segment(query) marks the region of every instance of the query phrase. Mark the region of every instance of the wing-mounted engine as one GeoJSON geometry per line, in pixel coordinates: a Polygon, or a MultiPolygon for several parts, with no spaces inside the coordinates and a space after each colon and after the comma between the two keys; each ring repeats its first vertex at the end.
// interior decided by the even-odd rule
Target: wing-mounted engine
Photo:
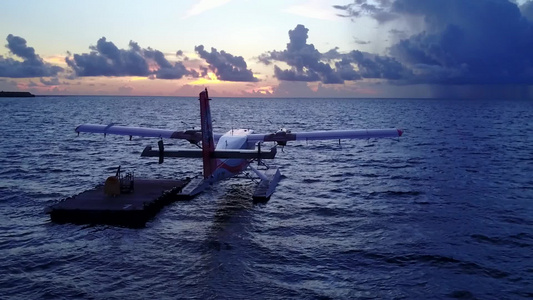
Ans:
{"type": "Polygon", "coordinates": [[[181,132],[177,131],[171,135],[171,138],[181,139],[185,139],[186,140],[190,143],[196,145],[198,145],[202,140],[202,134],[201,130],[187,130],[181,132]]]}
{"type": "Polygon", "coordinates": [[[287,142],[288,141],[297,139],[296,138],[296,136],[291,134],[291,131],[286,129],[287,128],[281,128],[276,132],[272,134],[268,135],[266,135],[264,140],[265,142],[270,141],[275,141],[277,145],[282,146],[286,146],[287,142]]]}

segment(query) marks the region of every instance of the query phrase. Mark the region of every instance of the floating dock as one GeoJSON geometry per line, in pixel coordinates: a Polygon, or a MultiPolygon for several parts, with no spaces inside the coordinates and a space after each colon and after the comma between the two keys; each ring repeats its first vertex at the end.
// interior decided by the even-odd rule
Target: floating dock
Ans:
{"type": "Polygon", "coordinates": [[[126,193],[120,193],[116,195],[109,195],[105,190],[105,186],[101,185],[72,197],[65,199],[59,203],[49,207],[48,212],[53,222],[62,223],[89,224],[103,224],[116,225],[130,227],[144,227],[147,221],[156,215],[161,208],[170,203],[180,199],[178,195],[182,189],[188,182],[187,180],[168,180],[146,179],[135,179],[134,185],[134,189],[126,193]]]}

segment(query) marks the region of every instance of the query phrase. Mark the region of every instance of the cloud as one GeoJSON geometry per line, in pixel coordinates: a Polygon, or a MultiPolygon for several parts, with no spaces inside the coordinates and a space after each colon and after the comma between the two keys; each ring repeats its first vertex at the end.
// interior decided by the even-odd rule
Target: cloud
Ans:
{"type": "Polygon", "coordinates": [[[65,58],[67,64],[72,68],[76,75],[81,77],[88,76],[146,76],[150,75],[148,64],[138,44],[134,42],[130,42],[129,46],[129,50],[118,49],[112,42],[108,42],[104,36],[97,41],[96,46],[90,46],[91,53],[76,54],[65,58]]]}
{"type": "MultiPolygon", "coordinates": [[[[208,64],[209,64],[208,69],[215,73],[218,79],[224,81],[255,82],[259,80],[253,76],[253,72],[247,68],[247,65],[242,56],[234,56],[222,50],[219,53],[216,48],[211,48],[211,52],[206,51],[203,45],[195,46],[195,50],[201,58],[205,59],[208,64]]],[[[207,75],[207,69],[203,68],[201,74],[203,76],[207,75]]]]}
{"type": "Polygon", "coordinates": [[[358,65],[360,75],[365,78],[382,79],[397,80],[412,77],[412,73],[399,62],[395,59],[390,57],[371,54],[355,50],[346,55],[345,55],[341,63],[354,62],[358,65]]]}
{"type": "Polygon", "coordinates": [[[17,84],[18,83],[13,80],[9,80],[5,78],[0,78],[0,91],[14,91],[19,90],[17,84]]]}
{"type": "Polygon", "coordinates": [[[413,76],[403,77],[405,83],[416,83],[466,85],[508,84],[528,85],[533,84],[533,24],[533,1],[528,1],[519,7],[516,3],[506,0],[427,0],[423,1],[413,0],[355,0],[352,4],[336,8],[343,11],[345,15],[356,19],[362,16],[370,17],[381,23],[389,23],[417,18],[423,20],[423,30],[407,35],[389,48],[388,56],[411,69],[413,76]]]}
{"type": "Polygon", "coordinates": [[[281,81],[277,87],[272,87],[273,91],[272,95],[276,97],[292,97],[296,96],[303,97],[315,97],[315,92],[309,88],[306,82],[293,82],[293,83],[286,81],[281,81]]]}
{"type": "Polygon", "coordinates": [[[60,67],[51,65],[44,62],[40,56],[36,54],[33,47],[28,47],[24,38],[10,34],[7,37],[8,44],[5,46],[11,51],[9,52],[23,60],[21,61],[6,57],[0,55],[0,77],[21,78],[42,77],[55,76],[60,72],[64,70],[60,67]]]}
{"type": "Polygon", "coordinates": [[[200,0],[187,11],[185,16],[184,17],[184,18],[188,18],[192,16],[198,15],[205,12],[226,4],[230,2],[232,0],[200,0]]]}
{"type": "Polygon", "coordinates": [[[40,82],[45,85],[52,86],[59,85],[60,83],[58,78],[56,77],[54,77],[49,80],[48,81],[42,78],[40,78],[40,82]]]}
{"type": "Polygon", "coordinates": [[[292,68],[283,70],[275,64],[274,69],[275,77],[280,80],[288,81],[321,82],[325,84],[341,84],[347,81],[353,81],[365,78],[394,79],[399,79],[405,76],[409,75],[409,71],[400,63],[393,58],[370,54],[354,50],[348,53],[343,54],[338,52],[338,48],[332,49],[324,53],[320,53],[312,44],[307,44],[308,30],[304,25],[297,25],[294,29],[289,31],[289,37],[290,41],[287,45],[286,49],[282,51],[272,51],[259,56],[259,61],[268,65],[276,61],[284,62],[292,68]]]}
{"type": "Polygon", "coordinates": [[[291,81],[304,81],[308,82],[321,81],[327,83],[342,83],[343,79],[333,70],[329,64],[321,62],[322,54],[315,48],[313,44],[307,44],[308,30],[305,26],[299,24],[293,30],[289,30],[289,37],[290,41],[287,45],[287,49],[282,51],[272,51],[259,57],[261,61],[269,65],[273,61],[279,61],[287,63],[292,69],[283,70],[277,66],[274,66],[275,77],[280,80],[291,81]]]}
{"type": "MultiPolygon", "coordinates": [[[[186,75],[190,75],[193,77],[198,77],[196,72],[192,70],[188,70],[183,64],[182,62],[177,62],[172,64],[166,59],[164,55],[161,51],[155,50],[149,48],[144,50],[144,54],[146,58],[152,59],[156,62],[159,67],[155,73],[156,78],[161,79],[179,79],[186,75]]],[[[181,53],[181,50],[177,51],[181,53]]]]}
{"type": "Polygon", "coordinates": [[[346,5],[335,5],[332,7],[344,12],[337,15],[343,17],[353,17],[355,18],[370,15],[380,23],[382,23],[398,18],[397,14],[391,11],[390,7],[394,0],[354,0],[354,3],[346,5]]]}
{"type": "Polygon", "coordinates": [[[102,37],[97,42],[96,46],[91,46],[91,53],[75,54],[65,58],[68,65],[74,71],[76,75],[81,77],[90,76],[144,76],[161,79],[179,79],[185,76],[197,77],[197,73],[193,70],[187,69],[182,62],[170,63],[162,52],[149,47],[145,49],[141,48],[136,42],[130,41],[129,45],[129,49],[120,49],[111,42],[102,37]]]}
{"type": "Polygon", "coordinates": [[[365,41],[354,38],[354,42],[357,44],[362,45],[366,45],[372,43],[369,41],[365,41]]]}
{"type": "Polygon", "coordinates": [[[522,15],[530,21],[533,21],[533,0],[532,2],[531,0],[524,3],[519,7],[522,14],[522,15]]]}

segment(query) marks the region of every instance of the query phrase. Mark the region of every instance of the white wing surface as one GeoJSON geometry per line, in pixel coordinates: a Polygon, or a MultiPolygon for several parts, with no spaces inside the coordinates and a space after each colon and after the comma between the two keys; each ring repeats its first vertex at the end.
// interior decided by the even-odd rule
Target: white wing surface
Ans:
{"type": "Polygon", "coordinates": [[[112,124],[107,125],[89,124],[84,124],[76,127],[75,132],[80,133],[80,132],[110,134],[132,136],[151,137],[162,138],[185,139],[192,143],[196,143],[200,142],[202,136],[200,130],[194,130],[180,131],[161,129],[147,128],[137,127],[119,126],[112,124]]]}
{"type": "Polygon", "coordinates": [[[174,135],[179,132],[173,130],[157,129],[136,127],[116,126],[112,124],[108,125],[85,124],[77,127],[75,130],[78,134],[80,132],[97,133],[110,134],[123,135],[127,135],[147,137],[172,138],[170,137],[174,135]]]}
{"type": "Polygon", "coordinates": [[[252,134],[248,135],[248,142],[266,142],[268,141],[283,142],[299,140],[315,140],[358,139],[381,138],[392,138],[401,136],[403,134],[402,130],[396,129],[362,129],[360,130],[342,130],[322,131],[300,132],[279,131],[271,134],[252,134]]]}

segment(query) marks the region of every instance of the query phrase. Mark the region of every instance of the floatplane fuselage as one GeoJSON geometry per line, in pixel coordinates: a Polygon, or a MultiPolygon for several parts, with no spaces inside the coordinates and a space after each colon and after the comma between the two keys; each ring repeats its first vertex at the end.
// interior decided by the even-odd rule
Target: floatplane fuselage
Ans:
{"type": "Polygon", "coordinates": [[[79,126],[74,130],[78,133],[83,132],[124,135],[132,136],[155,137],[162,139],[158,142],[158,149],[154,150],[149,146],[145,148],[141,155],[147,157],[159,157],[159,163],[163,162],[165,157],[201,158],[203,162],[203,176],[194,178],[183,188],[179,195],[190,198],[200,193],[213,183],[233,177],[247,170],[251,170],[260,180],[253,195],[255,200],[266,200],[270,198],[282,175],[277,167],[268,167],[262,159],[273,159],[277,152],[276,144],[285,146],[288,141],[302,140],[351,139],[359,139],[397,137],[402,136],[402,131],[398,129],[341,130],[327,131],[298,132],[292,133],[284,129],[272,134],[257,134],[249,129],[233,129],[223,134],[217,134],[213,133],[208,93],[207,89],[199,94],[200,105],[201,130],[194,130],[180,131],[123,126],[86,124],[79,126]],[[166,150],[162,138],[184,139],[200,147],[200,149],[166,150]],[[265,142],[275,142],[276,145],[265,151],[261,146],[265,142]],[[260,169],[253,166],[254,161],[266,168],[260,169]]]}

